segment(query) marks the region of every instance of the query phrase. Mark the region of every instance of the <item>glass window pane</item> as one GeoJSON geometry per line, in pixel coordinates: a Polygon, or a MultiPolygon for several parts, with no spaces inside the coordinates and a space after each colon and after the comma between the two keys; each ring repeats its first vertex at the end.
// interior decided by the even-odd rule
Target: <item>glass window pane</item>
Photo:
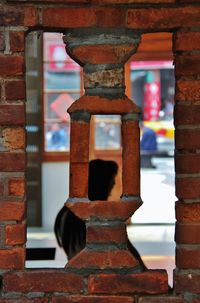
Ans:
{"type": "Polygon", "coordinates": [[[70,129],[69,123],[62,123],[58,122],[60,123],[46,123],[45,126],[45,150],[48,151],[69,151],[69,131],[70,133],[69,127],[70,129]]]}

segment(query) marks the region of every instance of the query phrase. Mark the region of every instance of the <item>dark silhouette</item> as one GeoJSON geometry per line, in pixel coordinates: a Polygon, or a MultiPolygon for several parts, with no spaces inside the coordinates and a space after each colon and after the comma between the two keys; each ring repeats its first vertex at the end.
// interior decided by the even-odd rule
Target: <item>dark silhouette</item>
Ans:
{"type": "MultiPolygon", "coordinates": [[[[69,260],[73,257],[85,247],[86,243],[86,227],[84,221],[79,218],[75,215],[65,206],[59,211],[59,212],[56,218],[54,229],[57,241],[60,247],[64,247],[63,248],[69,260]]],[[[117,174],[118,170],[118,166],[116,162],[112,161],[108,161],[97,159],[90,161],[89,166],[88,196],[89,200],[93,201],[96,200],[107,200],[115,183],[115,178],[117,174]]],[[[146,267],[143,262],[138,252],[128,240],[127,245],[130,251],[140,263],[141,270],[146,270],[146,267]]]]}

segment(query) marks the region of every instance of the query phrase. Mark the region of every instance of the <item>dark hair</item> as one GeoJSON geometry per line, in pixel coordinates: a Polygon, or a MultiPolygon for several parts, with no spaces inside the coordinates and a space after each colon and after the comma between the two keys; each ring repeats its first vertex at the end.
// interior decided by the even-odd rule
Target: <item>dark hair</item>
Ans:
{"type": "MultiPolygon", "coordinates": [[[[55,235],[59,246],[63,248],[69,259],[70,259],[74,256],[81,250],[85,247],[86,241],[86,227],[84,221],[79,218],[75,215],[64,205],[59,212],[56,218],[54,228],[55,235]]],[[[89,169],[88,192],[88,197],[90,201],[99,200],[107,200],[110,193],[114,184],[114,180],[118,170],[118,164],[114,161],[107,161],[99,159],[89,161],[89,169]]]]}

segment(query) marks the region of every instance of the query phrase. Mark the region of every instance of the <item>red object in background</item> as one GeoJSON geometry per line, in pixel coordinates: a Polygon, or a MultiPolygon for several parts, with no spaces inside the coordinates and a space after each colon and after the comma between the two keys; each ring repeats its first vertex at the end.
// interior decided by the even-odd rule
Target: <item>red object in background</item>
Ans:
{"type": "Polygon", "coordinates": [[[68,71],[71,70],[76,71],[80,69],[79,65],[68,56],[65,49],[65,46],[60,44],[52,44],[48,45],[48,53],[50,62],[49,65],[49,71],[56,72],[68,71]]]}
{"type": "Polygon", "coordinates": [[[158,82],[146,82],[144,86],[144,91],[143,110],[144,114],[143,119],[146,121],[154,121],[159,119],[159,114],[161,107],[161,102],[160,97],[161,93],[160,88],[160,83],[158,82]]]}
{"type": "Polygon", "coordinates": [[[74,100],[69,94],[65,93],[61,94],[60,94],[58,98],[51,104],[51,108],[57,115],[61,120],[61,121],[65,122],[69,121],[69,113],[68,115],[67,110],[69,107],[74,101],[74,100]]]}

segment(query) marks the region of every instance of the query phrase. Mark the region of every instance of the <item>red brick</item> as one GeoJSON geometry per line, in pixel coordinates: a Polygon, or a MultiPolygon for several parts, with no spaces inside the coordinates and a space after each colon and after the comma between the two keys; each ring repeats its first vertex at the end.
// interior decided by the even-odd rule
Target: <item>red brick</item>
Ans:
{"type": "Polygon", "coordinates": [[[139,303],[186,303],[184,299],[180,297],[176,296],[163,296],[157,297],[158,296],[154,297],[141,297],[138,302],[139,303]]]}
{"type": "Polygon", "coordinates": [[[100,27],[117,27],[125,25],[125,9],[109,8],[92,8],[88,7],[82,8],[65,8],[63,7],[57,8],[47,8],[43,9],[43,26],[53,28],[57,27],[62,28],[68,28],[93,27],[97,26],[100,27]]]}
{"type": "Polygon", "coordinates": [[[176,230],[175,237],[176,243],[185,244],[200,244],[200,225],[198,224],[181,224],[177,223],[176,226],[176,230]]]}
{"type": "Polygon", "coordinates": [[[200,74],[200,68],[199,70],[200,60],[200,55],[177,55],[175,58],[175,73],[176,77],[187,76],[196,76],[200,74]]]}
{"type": "Polygon", "coordinates": [[[125,225],[119,226],[94,226],[92,225],[87,227],[87,242],[100,243],[125,243],[127,242],[127,236],[126,229],[125,225]]]}
{"type": "Polygon", "coordinates": [[[175,105],[174,112],[175,117],[174,122],[175,122],[175,126],[186,125],[198,125],[200,122],[200,105],[183,104],[179,104],[181,103],[175,105]]]}
{"type": "Polygon", "coordinates": [[[200,81],[198,80],[178,80],[176,83],[176,97],[175,95],[176,100],[181,101],[191,101],[192,103],[199,102],[200,100],[200,81]]]}
{"type": "Polygon", "coordinates": [[[0,153],[0,171],[3,172],[21,172],[25,170],[25,154],[23,153],[0,153]]]}
{"type": "Polygon", "coordinates": [[[26,225],[24,224],[9,224],[11,225],[6,225],[6,244],[9,245],[15,245],[24,244],[26,240],[26,225]]]}
{"type": "Polygon", "coordinates": [[[1,221],[14,220],[20,221],[24,218],[25,210],[25,204],[22,202],[1,202],[0,200],[0,219],[1,221]]]}
{"type": "Polygon", "coordinates": [[[133,44],[122,44],[116,45],[118,44],[110,45],[112,44],[108,45],[82,45],[78,47],[76,47],[71,50],[70,50],[73,57],[78,58],[82,63],[87,64],[85,63],[96,64],[102,64],[111,63],[109,64],[121,63],[126,62],[131,54],[132,54],[134,49],[136,49],[137,46],[133,44]],[[87,55],[90,54],[90,56],[87,55]]]}
{"type": "Polygon", "coordinates": [[[25,122],[25,110],[24,105],[14,105],[0,104],[0,124],[3,125],[23,125],[25,122]]]}
{"type": "Polygon", "coordinates": [[[182,203],[178,201],[177,203],[176,201],[176,219],[181,223],[199,223],[200,219],[200,203],[182,203]]]}
{"type": "Polygon", "coordinates": [[[5,56],[1,55],[0,58],[0,63],[1,61],[0,68],[0,76],[16,76],[23,75],[24,71],[24,58],[21,56],[5,56]]]}
{"type": "Polygon", "coordinates": [[[7,249],[0,249],[0,268],[3,269],[22,269],[24,268],[25,260],[25,249],[23,248],[14,248],[9,250],[7,249]]]}
{"type": "Polygon", "coordinates": [[[25,37],[24,32],[16,32],[12,31],[14,32],[10,32],[10,50],[13,52],[17,52],[24,51],[25,47],[25,37]]]}
{"type": "Polygon", "coordinates": [[[15,299],[7,298],[0,298],[0,303],[49,303],[49,299],[47,298],[40,298],[42,297],[37,298],[33,298],[29,299],[24,297],[19,298],[21,299],[13,298],[15,299]]]}
{"type": "Polygon", "coordinates": [[[146,7],[148,8],[129,9],[127,12],[127,18],[126,23],[128,28],[139,29],[149,29],[147,30],[154,29],[171,29],[183,26],[185,27],[190,26],[196,26],[200,25],[200,21],[199,16],[200,12],[200,8],[195,9],[191,6],[184,6],[186,7],[162,8],[154,8],[146,7]]]}
{"type": "Polygon", "coordinates": [[[78,162],[76,163],[84,162],[88,163],[89,161],[89,141],[90,125],[89,123],[79,122],[73,122],[73,120],[71,124],[70,143],[70,162],[78,162]]]}
{"type": "Polygon", "coordinates": [[[200,149],[200,129],[196,128],[192,129],[176,129],[175,134],[176,148],[179,149],[191,150],[200,149]]]}
{"type": "Polygon", "coordinates": [[[90,275],[88,283],[88,289],[89,293],[104,294],[102,293],[118,294],[131,293],[156,294],[167,293],[168,289],[167,273],[163,270],[157,271],[159,270],[149,270],[149,271],[137,274],[108,274],[90,275]]]}
{"type": "Polygon", "coordinates": [[[22,80],[18,80],[20,81],[7,81],[5,84],[5,94],[6,100],[21,100],[25,99],[26,95],[25,86],[25,82],[22,80]]]}
{"type": "Polygon", "coordinates": [[[135,113],[139,113],[140,109],[129,99],[125,96],[123,98],[113,99],[108,99],[104,97],[98,96],[82,96],[81,98],[74,102],[68,110],[69,113],[76,111],[79,111],[84,110],[92,114],[123,114],[135,112],[135,113]]]}
{"type": "Polygon", "coordinates": [[[200,293],[200,287],[199,289],[200,281],[200,276],[198,273],[194,273],[182,274],[178,272],[174,274],[174,288],[176,293],[186,293],[184,292],[193,293],[200,293]]]}
{"type": "Polygon", "coordinates": [[[23,197],[25,193],[25,182],[24,178],[19,178],[15,177],[17,178],[10,178],[8,182],[8,195],[11,196],[16,196],[23,197]]]}
{"type": "MultiPolygon", "coordinates": [[[[67,297],[61,296],[63,297],[59,296],[57,297],[53,297],[52,299],[52,303],[126,303],[133,303],[135,302],[133,298],[128,296],[65,296],[67,297]]],[[[0,302],[1,303],[1,300],[0,302]]]]}
{"type": "Polygon", "coordinates": [[[176,196],[180,199],[195,199],[200,197],[200,178],[192,178],[189,177],[185,178],[176,178],[176,196]]]}
{"type": "Polygon", "coordinates": [[[20,149],[24,151],[25,145],[25,129],[21,127],[17,127],[13,128],[9,127],[7,127],[2,130],[4,140],[4,144],[3,144],[6,149],[13,150],[18,150],[20,149]]]}
{"type": "Polygon", "coordinates": [[[177,32],[175,36],[175,50],[178,51],[187,51],[196,50],[200,50],[200,43],[199,45],[200,37],[200,32],[177,32]]]}
{"type": "Polygon", "coordinates": [[[177,174],[181,174],[196,173],[200,173],[200,154],[191,154],[187,153],[189,154],[176,154],[175,157],[175,165],[176,169],[175,169],[177,174]]]}
{"type": "Polygon", "coordinates": [[[123,156],[122,178],[123,188],[123,194],[129,196],[136,196],[140,194],[140,148],[139,144],[140,140],[140,134],[139,130],[138,121],[123,121],[122,126],[122,134],[123,156]]]}
{"type": "Polygon", "coordinates": [[[112,220],[127,220],[135,211],[141,205],[141,201],[139,200],[133,200],[128,202],[122,201],[124,202],[118,201],[109,201],[109,204],[107,201],[103,201],[81,202],[75,202],[77,203],[71,202],[67,202],[66,205],[68,207],[78,216],[81,218],[86,219],[98,218],[100,220],[104,219],[103,220],[107,219],[112,220]]]}
{"type": "Polygon", "coordinates": [[[70,192],[69,196],[72,197],[87,197],[88,193],[88,163],[70,163],[70,192]]]}
{"type": "Polygon", "coordinates": [[[195,248],[197,249],[193,248],[194,249],[187,247],[189,248],[177,248],[176,251],[176,266],[180,269],[200,269],[200,252],[198,246],[195,248]]]}
{"type": "Polygon", "coordinates": [[[24,10],[24,14],[23,18],[24,16],[23,22],[24,26],[30,27],[34,27],[39,25],[39,10],[33,7],[34,6],[28,6],[30,7],[25,7],[24,10]]]}
{"type": "Polygon", "coordinates": [[[0,197],[4,196],[4,183],[0,178],[0,197]]]}
{"type": "Polygon", "coordinates": [[[138,266],[138,262],[131,253],[127,250],[123,250],[101,251],[89,251],[86,249],[84,249],[76,256],[69,261],[66,266],[67,268],[71,268],[72,267],[81,269],[86,268],[84,269],[91,268],[103,269],[126,268],[133,268],[137,266],[138,266]]]}
{"type": "Polygon", "coordinates": [[[35,271],[21,272],[12,272],[4,274],[4,292],[22,292],[24,293],[32,291],[33,292],[61,292],[76,293],[80,293],[83,289],[83,276],[73,273],[55,270],[33,270],[35,271]]]}

